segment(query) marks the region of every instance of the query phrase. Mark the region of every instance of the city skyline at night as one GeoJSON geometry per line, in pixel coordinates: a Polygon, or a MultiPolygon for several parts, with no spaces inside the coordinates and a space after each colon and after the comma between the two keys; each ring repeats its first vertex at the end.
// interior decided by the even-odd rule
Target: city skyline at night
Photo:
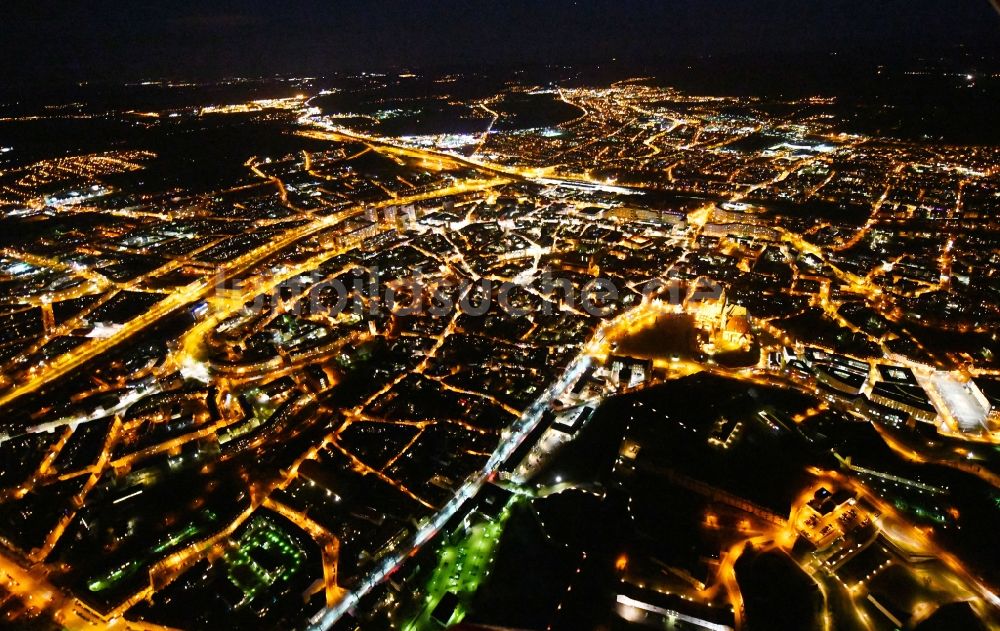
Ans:
{"type": "Polygon", "coordinates": [[[16,4],[1,29],[0,136],[0,628],[16,631],[452,630],[973,631],[1000,629],[1000,563],[993,545],[1000,522],[1000,130],[1000,17],[989,0],[885,2],[667,1],[194,3],[187,0],[143,6],[134,3],[16,4]]]}

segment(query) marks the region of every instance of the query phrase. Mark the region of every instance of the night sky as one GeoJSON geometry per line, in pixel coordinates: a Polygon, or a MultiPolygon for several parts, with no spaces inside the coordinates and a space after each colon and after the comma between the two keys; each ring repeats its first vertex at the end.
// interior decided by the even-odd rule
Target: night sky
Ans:
{"type": "Polygon", "coordinates": [[[384,68],[527,63],[575,63],[678,58],[684,56],[733,56],[863,50],[876,57],[920,53],[964,45],[975,49],[1000,47],[1000,18],[989,0],[410,0],[246,0],[242,2],[213,2],[205,0],[26,2],[6,2],[0,26],[0,69],[9,82],[54,77],[89,79],[300,73],[384,68]]]}

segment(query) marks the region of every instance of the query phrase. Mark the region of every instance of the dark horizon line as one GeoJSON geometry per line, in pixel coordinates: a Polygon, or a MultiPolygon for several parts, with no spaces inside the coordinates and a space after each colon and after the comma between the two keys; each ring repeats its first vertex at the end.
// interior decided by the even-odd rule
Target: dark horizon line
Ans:
{"type": "MultiPolygon", "coordinates": [[[[797,67],[832,63],[839,69],[859,70],[887,65],[897,66],[936,62],[959,63],[970,57],[980,57],[969,63],[985,64],[992,69],[1000,70],[1000,40],[994,45],[970,45],[960,44],[918,52],[908,48],[888,50],[883,47],[867,47],[844,50],[831,49],[772,51],[759,52],[697,53],[682,55],[660,54],[656,55],[597,57],[539,61],[511,60],[486,60],[477,62],[405,63],[375,63],[368,67],[359,63],[321,70],[318,64],[303,64],[296,68],[291,64],[278,62],[275,68],[257,72],[250,70],[194,68],[190,66],[179,72],[167,72],[157,69],[135,69],[124,73],[119,69],[89,72],[65,66],[58,68],[51,66],[48,81],[57,83],[60,87],[89,84],[111,84],[124,85],[145,81],[180,81],[203,82],[233,79],[256,80],[283,78],[329,78],[350,75],[410,72],[425,74],[464,73],[499,73],[556,68],[587,70],[602,68],[618,69],[631,65],[638,72],[644,70],[672,70],[695,64],[720,64],[728,70],[737,70],[741,67],[757,69],[780,60],[785,68],[790,60],[797,67]]],[[[29,72],[22,76],[18,73],[6,73],[6,87],[39,86],[38,75],[29,72]]]]}

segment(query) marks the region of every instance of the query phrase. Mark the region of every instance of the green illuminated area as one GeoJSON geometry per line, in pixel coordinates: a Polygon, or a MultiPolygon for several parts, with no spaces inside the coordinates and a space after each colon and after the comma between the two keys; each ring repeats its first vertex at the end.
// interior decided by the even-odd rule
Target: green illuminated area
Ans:
{"type": "Polygon", "coordinates": [[[122,566],[101,577],[95,579],[88,583],[88,589],[92,592],[100,592],[114,587],[127,578],[131,576],[143,566],[142,562],[135,560],[129,562],[122,566]]]}
{"type": "Polygon", "coordinates": [[[306,554],[286,532],[264,517],[256,517],[243,536],[233,544],[223,557],[227,567],[226,573],[229,580],[243,593],[244,597],[239,606],[245,606],[250,603],[258,596],[279,582],[286,582],[301,570],[306,554]]]}
{"type": "Polygon", "coordinates": [[[936,511],[928,509],[914,503],[910,503],[900,499],[895,499],[894,506],[899,510],[908,513],[922,519],[932,521],[940,525],[948,524],[948,518],[936,511]]]}
{"type": "Polygon", "coordinates": [[[403,631],[441,630],[442,625],[431,616],[443,598],[449,593],[453,593],[458,597],[459,605],[444,627],[454,625],[461,621],[467,613],[467,606],[483,581],[487,578],[491,570],[495,551],[502,535],[513,504],[519,500],[515,496],[496,518],[467,527],[461,526],[443,543],[437,553],[437,564],[428,580],[418,614],[402,626],[403,631]]]}
{"type": "Polygon", "coordinates": [[[205,524],[192,523],[182,530],[170,536],[150,550],[150,552],[145,558],[132,560],[100,577],[95,578],[88,583],[88,589],[92,592],[97,593],[114,588],[122,582],[133,575],[157,557],[183,544],[189,542],[207,530],[208,525],[215,522],[218,518],[216,514],[207,510],[204,514],[207,520],[205,524]]]}

